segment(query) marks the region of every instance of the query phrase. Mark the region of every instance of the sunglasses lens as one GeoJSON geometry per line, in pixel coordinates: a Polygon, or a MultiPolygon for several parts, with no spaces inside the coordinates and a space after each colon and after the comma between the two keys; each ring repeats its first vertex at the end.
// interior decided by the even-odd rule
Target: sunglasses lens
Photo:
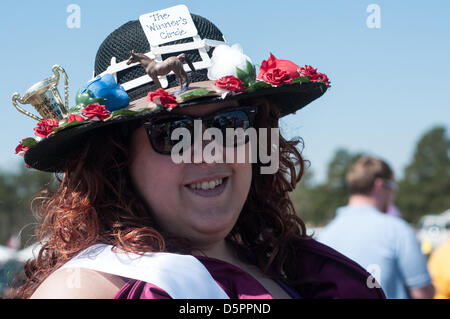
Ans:
{"type": "Polygon", "coordinates": [[[233,146],[235,147],[244,144],[248,142],[248,136],[244,135],[244,130],[246,130],[254,124],[250,122],[251,120],[246,112],[239,110],[232,111],[218,114],[213,118],[212,126],[221,130],[224,141],[224,146],[233,146]]]}
{"type": "MultiPolygon", "coordinates": [[[[184,136],[190,136],[189,146],[194,143],[194,119],[189,117],[169,117],[156,120],[146,125],[147,133],[152,146],[156,152],[163,154],[170,154],[174,145],[183,141],[184,136]],[[183,129],[183,131],[175,132],[175,137],[179,137],[179,139],[172,139],[172,135],[176,129],[183,129]]],[[[217,113],[208,118],[203,124],[207,126],[219,129],[222,133],[224,146],[237,146],[245,144],[249,141],[249,137],[243,132],[254,125],[254,110],[247,112],[244,110],[231,110],[220,113],[217,113]]]]}
{"type": "Polygon", "coordinates": [[[180,139],[172,139],[172,133],[177,129],[184,129],[189,131],[190,134],[193,138],[193,122],[189,119],[167,119],[152,123],[151,127],[148,128],[149,132],[150,140],[152,145],[157,152],[164,154],[170,154],[173,146],[178,143],[183,141],[185,134],[180,134],[180,139]]]}

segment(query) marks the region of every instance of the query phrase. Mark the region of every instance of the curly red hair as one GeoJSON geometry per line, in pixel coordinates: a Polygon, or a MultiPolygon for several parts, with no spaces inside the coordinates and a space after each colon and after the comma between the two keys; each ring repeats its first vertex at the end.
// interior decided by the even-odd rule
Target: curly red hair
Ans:
{"type": "MultiPolygon", "coordinates": [[[[33,210],[40,222],[36,230],[36,236],[42,247],[36,259],[27,261],[25,265],[26,282],[16,291],[15,297],[28,298],[48,276],[81,251],[96,243],[110,244],[126,251],[138,253],[152,251],[156,252],[165,251],[187,253],[192,249],[188,241],[165,234],[157,230],[150,210],[135,189],[128,170],[130,161],[129,148],[131,133],[141,124],[136,122],[128,122],[128,124],[106,128],[88,138],[82,149],[77,149],[68,158],[58,188],[55,192],[43,191],[34,201],[33,210]]],[[[307,237],[304,223],[296,214],[289,194],[300,180],[304,169],[304,162],[297,146],[301,140],[286,141],[280,134],[279,148],[280,152],[280,161],[278,173],[272,174],[260,174],[261,163],[253,163],[253,178],[248,196],[238,221],[226,239],[238,249],[239,254],[245,259],[251,251],[254,261],[263,272],[274,278],[282,279],[289,283],[298,282],[296,264],[296,249],[298,241],[307,237]]],[[[278,127],[279,112],[275,104],[266,99],[260,99],[256,101],[242,101],[247,105],[258,105],[256,127],[278,127]]]]}

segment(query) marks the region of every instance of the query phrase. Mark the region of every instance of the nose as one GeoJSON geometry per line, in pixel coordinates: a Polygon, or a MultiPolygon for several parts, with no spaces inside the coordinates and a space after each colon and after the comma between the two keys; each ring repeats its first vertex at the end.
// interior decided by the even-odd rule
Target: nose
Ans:
{"type": "Polygon", "coordinates": [[[193,144],[191,147],[191,159],[192,163],[224,163],[223,146],[223,138],[222,133],[219,129],[215,128],[208,128],[204,123],[199,120],[194,120],[194,129],[193,144]]]}

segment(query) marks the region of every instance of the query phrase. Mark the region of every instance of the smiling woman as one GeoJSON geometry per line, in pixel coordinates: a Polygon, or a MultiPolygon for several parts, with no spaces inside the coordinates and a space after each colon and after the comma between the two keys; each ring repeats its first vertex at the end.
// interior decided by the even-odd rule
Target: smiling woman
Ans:
{"type": "MultiPolygon", "coordinates": [[[[36,259],[28,261],[25,267],[27,281],[17,292],[16,296],[38,298],[292,298],[338,297],[380,298],[384,296],[381,288],[369,289],[365,281],[371,276],[352,261],[307,236],[304,224],[296,214],[289,195],[303,175],[304,163],[298,148],[299,140],[287,141],[284,137],[258,134],[256,139],[236,139],[234,144],[219,143],[216,138],[214,151],[229,159],[231,151],[242,150],[249,156],[254,146],[265,149],[267,154],[277,152],[278,170],[270,174],[260,173],[266,163],[255,161],[221,161],[175,162],[170,155],[175,144],[172,139],[174,128],[192,129],[193,119],[204,119],[200,128],[225,132],[229,129],[277,129],[279,117],[298,110],[323,94],[329,85],[328,77],[309,66],[302,68],[289,61],[276,59],[273,55],[262,63],[257,77],[254,66],[247,60],[241,66],[239,47],[226,47],[238,54],[238,63],[217,58],[212,47],[224,46],[222,33],[210,22],[200,16],[191,15],[204,45],[208,43],[209,53],[202,46],[192,50],[192,41],[185,39],[160,47],[176,55],[182,50],[196,65],[196,71],[190,74],[192,85],[177,92],[177,79],[170,73],[165,79],[169,85],[165,91],[151,82],[135,82],[144,74],[139,66],[125,67],[129,52],[135,49],[146,53],[151,48],[138,21],[129,22],[111,34],[100,47],[96,61],[96,73],[101,78],[111,71],[125,88],[132,102],[112,111],[103,105],[102,95],[85,90],[96,103],[71,108],[68,117],[61,120],[45,119],[39,123],[41,139],[26,139],[21,142],[27,165],[42,170],[62,173],[59,189],[53,193],[45,191],[35,201],[35,209],[40,221],[35,234],[43,246],[36,259]],[[208,66],[218,78],[211,80],[202,65],[208,66]],[[120,73],[107,63],[112,61],[120,61],[120,73]],[[225,70],[235,70],[234,74],[219,74],[225,70]]],[[[202,151],[206,141],[194,139],[188,141],[187,154],[195,158],[197,150],[202,151]]]]}

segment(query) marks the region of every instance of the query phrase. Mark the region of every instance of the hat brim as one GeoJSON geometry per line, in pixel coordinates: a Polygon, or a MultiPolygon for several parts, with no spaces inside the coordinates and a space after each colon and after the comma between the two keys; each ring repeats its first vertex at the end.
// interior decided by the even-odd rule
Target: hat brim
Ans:
{"type": "MultiPolygon", "coordinates": [[[[107,121],[91,121],[81,125],[66,128],[43,139],[27,151],[24,156],[25,162],[31,167],[42,171],[53,172],[61,172],[65,163],[68,154],[78,147],[91,136],[106,126],[114,125],[129,121],[139,120],[149,116],[157,111],[164,111],[164,108],[152,109],[136,114],[118,116],[107,121]]],[[[220,96],[206,96],[180,103],[176,108],[182,108],[205,104],[216,103],[226,101],[258,98],[262,97],[266,97],[277,102],[275,105],[280,108],[279,110],[281,117],[297,111],[304,107],[321,96],[326,92],[327,87],[324,83],[318,82],[307,82],[303,83],[295,83],[277,87],[264,88],[250,92],[244,92],[237,94],[229,95],[224,98],[220,96]]],[[[129,110],[137,109],[148,108],[148,102],[145,97],[136,100],[130,103],[129,110]]],[[[188,89],[207,88],[213,85],[214,81],[193,82],[188,89]]],[[[175,87],[167,90],[173,92],[177,90],[175,87]]]]}

